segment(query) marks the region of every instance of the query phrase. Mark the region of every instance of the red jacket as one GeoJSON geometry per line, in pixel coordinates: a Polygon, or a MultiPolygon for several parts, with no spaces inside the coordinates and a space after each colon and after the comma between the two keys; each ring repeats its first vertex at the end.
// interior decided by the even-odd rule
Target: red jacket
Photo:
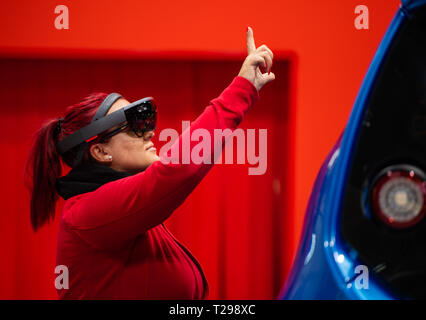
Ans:
{"type": "MultiPolygon", "coordinates": [[[[208,294],[208,285],[200,265],[188,250],[176,240],[163,223],[186,199],[207,173],[213,164],[166,164],[158,160],[141,173],[104,184],[96,190],[75,196],[65,201],[62,211],[58,236],[57,265],[65,265],[69,272],[69,289],[58,289],[59,299],[205,299],[208,294]]],[[[199,127],[209,130],[212,139],[214,129],[236,129],[245,114],[258,99],[258,92],[251,82],[238,75],[219,97],[211,101],[204,111],[190,126],[191,132],[199,127]]],[[[185,131],[171,147],[182,149],[182,136],[189,133],[185,131]]],[[[199,141],[191,141],[190,149],[199,141]]],[[[214,154],[214,142],[210,153],[214,154]]]]}

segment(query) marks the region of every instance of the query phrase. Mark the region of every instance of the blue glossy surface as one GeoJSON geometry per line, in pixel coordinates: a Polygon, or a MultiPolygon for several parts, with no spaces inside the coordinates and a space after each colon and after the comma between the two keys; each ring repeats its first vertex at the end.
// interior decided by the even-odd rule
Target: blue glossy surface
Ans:
{"type": "Polygon", "coordinates": [[[426,4],[426,0],[401,0],[402,5],[405,9],[409,11],[419,6],[426,4]]]}
{"type": "Polygon", "coordinates": [[[371,93],[371,89],[381,67],[383,61],[395,36],[401,25],[407,17],[407,11],[426,2],[426,0],[405,0],[402,7],[398,10],[379,47],[368,70],[352,110],[347,126],[345,130],[323,164],[318,175],[311,195],[306,213],[302,239],[290,274],[278,298],[283,299],[390,299],[395,298],[388,291],[384,289],[370,272],[369,277],[368,289],[360,288],[353,283],[358,274],[355,271],[355,267],[362,264],[357,258],[357,253],[346,246],[339,232],[344,190],[352,163],[354,149],[357,143],[368,99],[371,93]]]}

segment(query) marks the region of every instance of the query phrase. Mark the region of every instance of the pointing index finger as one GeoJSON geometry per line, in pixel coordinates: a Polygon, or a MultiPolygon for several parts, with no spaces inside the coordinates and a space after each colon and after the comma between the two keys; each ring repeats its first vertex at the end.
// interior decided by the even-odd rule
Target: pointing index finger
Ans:
{"type": "Polygon", "coordinates": [[[247,27],[247,51],[248,55],[249,55],[256,50],[253,34],[253,32],[251,28],[249,27],[247,27]]]}

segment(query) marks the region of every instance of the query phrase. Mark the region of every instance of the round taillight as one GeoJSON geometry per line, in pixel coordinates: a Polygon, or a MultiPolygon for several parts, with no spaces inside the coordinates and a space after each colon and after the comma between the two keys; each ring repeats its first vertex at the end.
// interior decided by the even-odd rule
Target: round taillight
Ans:
{"type": "Polygon", "coordinates": [[[425,214],[426,208],[426,195],[425,180],[423,172],[417,168],[412,166],[403,165],[399,166],[394,166],[386,168],[379,173],[374,180],[372,190],[372,202],[375,214],[382,221],[386,224],[394,228],[404,228],[412,226],[416,224],[422,219],[425,214]]]}

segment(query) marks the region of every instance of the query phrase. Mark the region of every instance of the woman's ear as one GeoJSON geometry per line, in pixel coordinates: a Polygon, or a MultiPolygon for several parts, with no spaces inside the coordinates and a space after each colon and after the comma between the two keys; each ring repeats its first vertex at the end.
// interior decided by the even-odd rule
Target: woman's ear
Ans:
{"type": "Polygon", "coordinates": [[[89,149],[90,153],[91,156],[98,162],[105,164],[111,163],[112,159],[112,156],[107,152],[105,150],[104,146],[101,145],[103,144],[97,143],[92,145],[91,145],[89,149]]]}

